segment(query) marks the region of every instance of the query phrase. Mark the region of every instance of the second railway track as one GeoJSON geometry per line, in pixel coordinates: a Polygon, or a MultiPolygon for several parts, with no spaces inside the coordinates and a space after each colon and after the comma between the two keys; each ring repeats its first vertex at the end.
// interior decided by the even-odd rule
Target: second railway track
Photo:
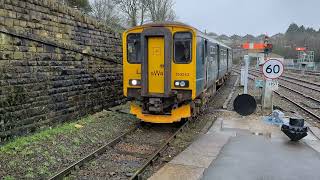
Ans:
{"type": "MultiPolygon", "coordinates": [[[[320,93],[320,84],[318,83],[313,82],[298,78],[290,76],[284,75],[282,77],[278,78],[278,79],[287,83],[293,84],[301,87],[306,88],[310,90],[314,91],[318,93],[320,93]]],[[[250,70],[255,73],[260,73],[260,71],[253,69],[250,70]]]]}
{"type": "MultiPolygon", "coordinates": [[[[320,108],[319,110],[320,104],[320,99],[310,96],[310,95],[300,91],[292,88],[287,85],[280,84],[278,85],[282,88],[275,92],[277,95],[293,104],[301,110],[309,116],[307,117],[311,117],[312,121],[318,125],[319,125],[320,121],[320,108]]],[[[251,72],[248,74],[254,77],[257,77],[257,74],[254,74],[251,72]]],[[[233,70],[238,73],[239,73],[239,70],[233,70]]],[[[249,79],[254,80],[252,77],[249,79]]]]}

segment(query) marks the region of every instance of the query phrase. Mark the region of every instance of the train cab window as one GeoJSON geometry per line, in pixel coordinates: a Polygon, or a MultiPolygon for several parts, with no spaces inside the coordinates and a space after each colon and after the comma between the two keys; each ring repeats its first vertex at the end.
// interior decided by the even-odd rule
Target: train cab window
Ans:
{"type": "Polygon", "coordinates": [[[189,63],[191,62],[192,54],[192,34],[188,32],[179,32],[174,34],[174,62],[180,64],[189,63]]]}
{"type": "Polygon", "coordinates": [[[127,37],[127,56],[128,62],[133,64],[137,64],[141,63],[142,59],[141,58],[141,41],[140,34],[129,34],[127,37]]]}

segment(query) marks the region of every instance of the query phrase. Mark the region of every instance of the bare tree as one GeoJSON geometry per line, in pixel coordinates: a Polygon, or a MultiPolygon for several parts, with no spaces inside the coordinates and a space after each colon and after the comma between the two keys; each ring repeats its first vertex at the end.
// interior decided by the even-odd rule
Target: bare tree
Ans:
{"type": "Polygon", "coordinates": [[[145,0],[147,1],[146,5],[148,9],[150,15],[151,21],[155,22],[164,21],[173,21],[175,18],[175,13],[173,9],[174,3],[172,0],[145,0]]]}
{"type": "Polygon", "coordinates": [[[110,25],[117,24],[120,22],[120,17],[117,13],[117,11],[115,3],[113,0],[93,0],[91,1],[92,15],[95,17],[100,20],[102,20],[106,22],[106,23],[110,25]]]}
{"type": "MultiPolygon", "coordinates": [[[[128,20],[130,26],[136,26],[138,21],[138,14],[141,7],[141,1],[139,0],[114,0],[114,1],[118,6],[123,13],[124,13],[128,20]]],[[[144,17],[144,16],[145,15],[141,16],[144,17]]]]}
{"type": "Polygon", "coordinates": [[[142,25],[144,23],[146,14],[147,12],[147,8],[148,0],[139,0],[140,2],[140,25],[142,25]]]}
{"type": "Polygon", "coordinates": [[[62,2],[71,2],[75,1],[80,2],[91,2],[91,6],[89,5],[91,12],[90,14],[99,19],[104,21],[110,25],[119,24],[125,25],[121,21],[124,16],[129,26],[137,26],[138,24],[142,25],[146,21],[160,22],[161,21],[174,21],[176,17],[173,8],[174,4],[174,0],[59,0],[62,2]],[[121,13],[118,13],[120,9],[121,13]]]}

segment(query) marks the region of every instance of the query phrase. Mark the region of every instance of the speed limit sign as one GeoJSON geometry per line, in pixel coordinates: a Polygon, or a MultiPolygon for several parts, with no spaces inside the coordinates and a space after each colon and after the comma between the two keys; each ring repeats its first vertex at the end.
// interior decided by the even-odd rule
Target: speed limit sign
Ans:
{"type": "Polygon", "coordinates": [[[267,61],[266,61],[263,66],[263,73],[266,78],[270,79],[274,79],[278,78],[282,75],[284,71],[284,67],[281,61],[280,61],[276,59],[271,59],[267,61]]]}

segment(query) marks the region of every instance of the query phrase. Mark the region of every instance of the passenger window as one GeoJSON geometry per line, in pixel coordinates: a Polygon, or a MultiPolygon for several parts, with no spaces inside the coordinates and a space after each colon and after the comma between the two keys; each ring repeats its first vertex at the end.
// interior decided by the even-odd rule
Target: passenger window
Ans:
{"type": "Polygon", "coordinates": [[[128,62],[133,64],[137,64],[141,63],[142,59],[141,58],[141,41],[140,34],[129,34],[127,37],[127,56],[128,62]]]}
{"type": "Polygon", "coordinates": [[[191,62],[192,54],[192,34],[188,32],[179,32],[174,34],[174,62],[180,64],[187,63],[191,62]]]}
{"type": "Polygon", "coordinates": [[[210,55],[215,55],[216,54],[216,50],[214,46],[211,46],[210,51],[210,55]]]}

